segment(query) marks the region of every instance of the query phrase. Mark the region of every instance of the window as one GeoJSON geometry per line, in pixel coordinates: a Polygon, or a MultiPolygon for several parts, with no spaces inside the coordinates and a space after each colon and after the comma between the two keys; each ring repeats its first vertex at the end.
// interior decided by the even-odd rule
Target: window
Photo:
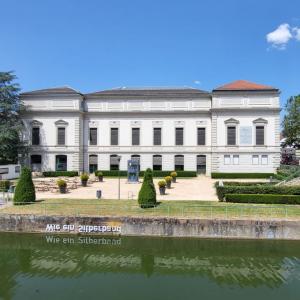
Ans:
{"type": "Polygon", "coordinates": [[[56,171],[67,171],[67,156],[65,155],[56,155],[56,171]]]}
{"type": "Polygon", "coordinates": [[[119,170],[119,156],[117,155],[111,155],[110,158],[110,170],[119,170]]]}
{"type": "Polygon", "coordinates": [[[97,128],[90,128],[90,138],[89,136],[90,141],[90,145],[97,145],[97,128]]]}
{"type": "Polygon", "coordinates": [[[233,163],[234,165],[238,165],[239,163],[239,155],[233,155],[233,163]]]}
{"type": "Polygon", "coordinates": [[[15,166],[15,173],[20,173],[20,171],[21,167],[19,166],[15,166]]]}
{"type": "Polygon", "coordinates": [[[9,172],[9,168],[0,168],[0,174],[8,174],[9,172]]]}
{"type": "Polygon", "coordinates": [[[231,164],[231,159],[230,155],[224,155],[224,164],[227,165],[231,164]]]}
{"type": "Polygon", "coordinates": [[[206,156],[204,155],[197,155],[197,173],[200,174],[205,174],[206,172],[206,156]]]}
{"type": "Polygon", "coordinates": [[[140,128],[132,128],[132,145],[140,145],[140,128]]]}
{"type": "Polygon", "coordinates": [[[161,171],[162,169],[162,156],[160,155],[153,155],[153,170],[161,171]]]}
{"type": "Polygon", "coordinates": [[[252,164],[254,165],[258,165],[259,163],[259,155],[252,155],[252,164]]]}
{"type": "Polygon", "coordinates": [[[161,145],[161,128],[154,128],[153,131],[153,145],[161,145]]]}
{"type": "Polygon", "coordinates": [[[65,128],[63,127],[58,127],[57,130],[57,144],[60,145],[65,145],[65,128]]]}
{"type": "Polygon", "coordinates": [[[227,145],[236,145],[236,126],[228,126],[227,129],[227,145]]]}
{"type": "Polygon", "coordinates": [[[119,128],[111,128],[111,145],[118,145],[119,143],[119,128]]]}
{"type": "Polygon", "coordinates": [[[90,155],[89,158],[89,171],[90,173],[94,173],[98,168],[98,156],[96,155],[90,155]]]}
{"type": "Polygon", "coordinates": [[[35,172],[40,172],[41,170],[42,156],[40,155],[31,155],[30,159],[31,161],[31,170],[35,172]]]}
{"type": "Polygon", "coordinates": [[[137,161],[140,165],[140,155],[131,155],[131,160],[137,161]]]}
{"type": "Polygon", "coordinates": [[[264,138],[265,132],[264,134],[265,128],[264,126],[256,126],[256,145],[264,145],[264,141],[265,137],[264,138]]]}
{"type": "Polygon", "coordinates": [[[40,128],[38,127],[33,127],[32,130],[32,145],[39,145],[40,143],[40,128]]]}
{"type": "Polygon", "coordinates": [[[183,128],[176,128],[175,131],[176,131],[175,144],[178,145],[183,145],[183,128]]]}
{"type": "Polygon", "coordinates": [[[175,155],[175,171],[184,171],[184,156],[182,155],[175,155]]]}
{"type": "Polygon", "coordinates": [[[261,164],[263,165],[267,165],[268,163],[268,155],[262,155],[261,158],[261,164]]]}
{"type": "Polygon", "coordinates": [[[204,128],[197,128],[197,145],[205,145],[206,143],[206,129],[204,128]]]}

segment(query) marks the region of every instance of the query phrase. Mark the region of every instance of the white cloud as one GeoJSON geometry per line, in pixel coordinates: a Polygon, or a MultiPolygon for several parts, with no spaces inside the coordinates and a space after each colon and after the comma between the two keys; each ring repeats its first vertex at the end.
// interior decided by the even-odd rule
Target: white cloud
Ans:
{"type": "Polygon", "coordinates": [[[293,36],[291,32],[290,25],[286,23],[278,26],[278,28],[272,32],[271,32],[266,35],[267,42],[269,43],[274,47],[278,49],[284,50],[285,49],[287,44],[293,37],[293,36]]]}
{"type": "Polygon", "coordinates": [[[201,81],[197,80],[194,80],[194,84],[201,85],[201,81]]]}
{"type": "Polygon", "coordinates": [[[293,29],[293,33],[296,40],[300,41],[300,27],[294,27],[293,29]]]}

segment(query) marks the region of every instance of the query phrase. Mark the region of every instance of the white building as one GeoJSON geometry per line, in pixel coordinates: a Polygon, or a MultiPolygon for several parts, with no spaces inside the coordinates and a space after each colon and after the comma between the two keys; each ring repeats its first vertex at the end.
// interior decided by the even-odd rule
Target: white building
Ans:
{"type": "Polygon", "coordinates": [[[192,88],[121,88],[84,94],[67,87],[38,90],[21,94],[21,98],[27,107],[23,117],[26,128],[25,138],[31,143],[29,162],[34,170],[72,170],[81,171],[118,169],[118,163],[116,156],[121,154],[120,170],[127,170],[127,160],[133,158],[140,159],[141,170],[149,168],[160,170],[186,170],[203,172],[208,175],[212,172],[274,172],[279,165],[280,158],[279,115],[280,109],[278,89],[245,81],[236,81],[208,92],[192,88]]]}

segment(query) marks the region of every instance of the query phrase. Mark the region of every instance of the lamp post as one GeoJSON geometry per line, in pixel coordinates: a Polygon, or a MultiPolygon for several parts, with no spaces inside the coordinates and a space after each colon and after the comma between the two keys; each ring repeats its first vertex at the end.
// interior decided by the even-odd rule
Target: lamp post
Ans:
{"type": "Polygon", "coordinates": [[[120,201],[120,166],[121,156],[119,155],[117,156],[118,164],[118,198],[120,201]]]}

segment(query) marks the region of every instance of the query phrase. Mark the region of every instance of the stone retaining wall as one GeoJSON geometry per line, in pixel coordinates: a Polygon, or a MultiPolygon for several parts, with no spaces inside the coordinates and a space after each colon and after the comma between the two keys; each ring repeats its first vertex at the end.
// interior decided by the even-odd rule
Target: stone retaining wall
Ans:
{"type": "Polygon", "coordinates": [[[273,221],[251,220],[238,220],[190,219],[166,218],[139,218],[117,217],[74,217],[52,216],[18,215],[0,214],[0,232],[18,232],[41,233],[55,233],[104,235],[153,236],[188,237],[211,238],[227,238],[250,239],[283,239],[300,240],[300,221],[273,221]]]}

